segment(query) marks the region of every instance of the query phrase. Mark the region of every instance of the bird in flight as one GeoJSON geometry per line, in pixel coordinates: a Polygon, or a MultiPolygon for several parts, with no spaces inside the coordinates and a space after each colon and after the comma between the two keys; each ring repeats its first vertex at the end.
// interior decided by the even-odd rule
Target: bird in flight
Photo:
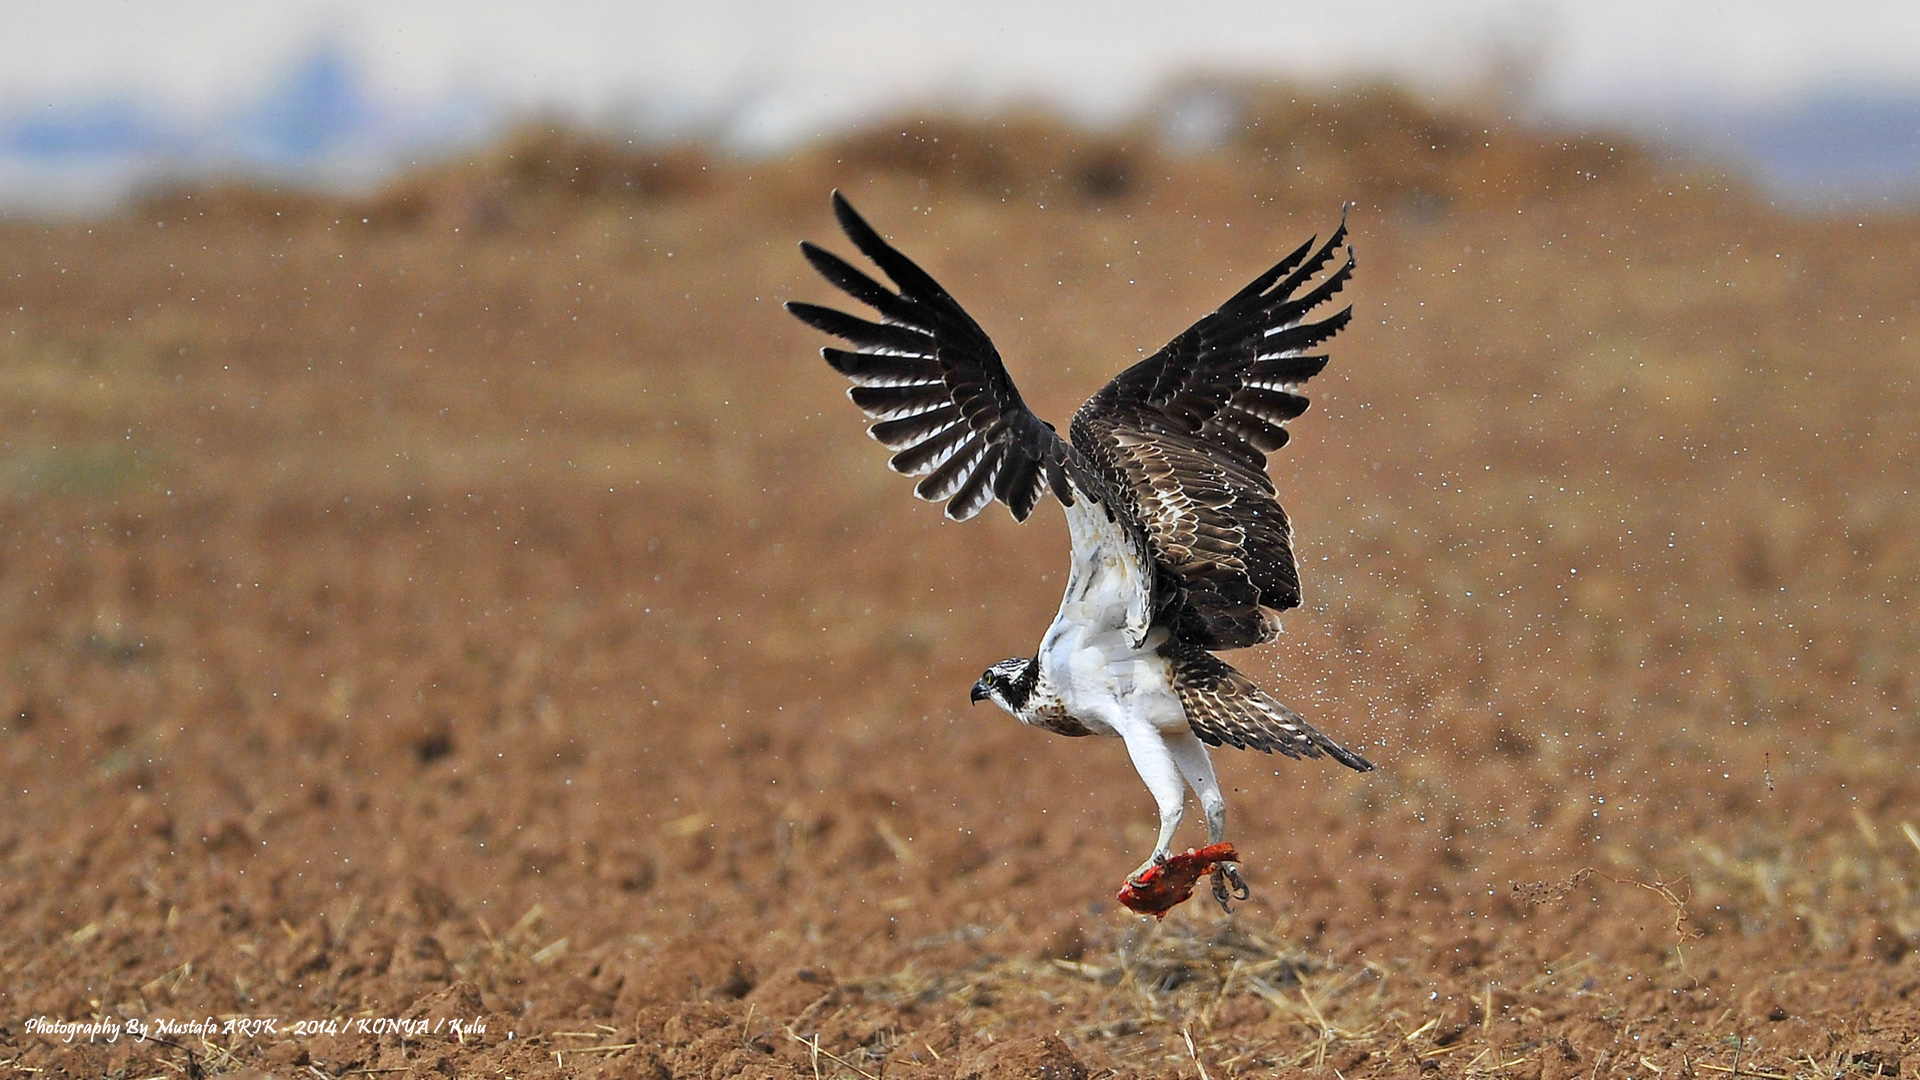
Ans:
{"type": "Polygon", "coordinates": [[[1329,362],[1318,350],[1351,320],[1351,307],[1313,317],[1347,283],[1355,264],[1350,246],[1338,266],[1322,275],[1347,237],[1344,220],[1324,245],[1309,240],[1151,356],[1122,372],[1075,411],[1066,440],[1026,406],[988,335],[931,276],[889,244],[835,191],[832,208],[846,237],[893,283],[890,289],[839,256],[803,241],[804,257],[829,283],[878,313],[877,322],[797,300],[785,306],[800,320],[854,346],[821,350],[829,365],[853,382],[849,397],[874,421],[868,433],[891,450],[893,470],[921,478],[914,493],[963,522],[997,499],[1023,522],[1049,491],[1065,507],[1073,557],[1065,595],[1035,654],[995,662],[972,687],[972,701],[990,700],[1027,725],[1066,736],[1118,736],[1158,806],[1159,834],[1150,857],[1128,877],[1128,887],[1143,887],[1168,863],[1190,785],[1207,819],[1210,850],[1225,856],[1187,874],[1186,887],[1208,869],[1220,904],[1249,895],[1225,836],[1227,807],[1206,748],[1225,745],[1300,758],[1326,755],[1359,772],[1373,764],[1323,734],[1213,653],[1271,642],[1280,633],[1280,614],[1302,602],[1291,526],[1265,470],[1266,456],[1288,441],[1286,424],[1308,408],[1300,389],[1329,362]]]}

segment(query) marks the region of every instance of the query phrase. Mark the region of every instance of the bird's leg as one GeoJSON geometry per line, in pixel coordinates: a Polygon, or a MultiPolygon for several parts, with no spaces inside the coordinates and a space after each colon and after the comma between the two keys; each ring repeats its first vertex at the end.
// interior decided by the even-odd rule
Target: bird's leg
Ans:
{"type": "Polygon", "coordinates": [[[1181,771],[1169,749],[1169,738],[1153,727],[1140,723],[1118,725],[1134,765],[1156,802],[1160,820],[1159,834],[1151,856],[1128,877],[1129,882],[1138,883],[1143,874],[1166,861],[1171,851],[1173,837],[1184,816],[1185,790],[1181,781],[1181,771]]]}
{"type": "Polygon", "coordinates": [[[1208,822],[1209,844],[1220,843],[1224,838],[1226,823],[1226,803],[1204,745],[1190,730],[1164,734],[1164,746],[1176,767],[1197,796],[1208,822]]]}
{"type": "Polygon", "coordinates": [[[1172,840],[1184,816],[1184,792],[1176,787],[1170,803],[1159,790],[1153,792],[1156,798],[1160,820],[1160,830],[1150,857],[1127,878],[1129,882],[1138,883],[1148,871],[1166,862],[1171,854],[1172,840]]]}
{"type": "MultiPolygon", "coordinates": [[[[1197,737],[1188,732],[1167,738],[1168,748],[1181,772],[1198,797],[1208,820],[1209,846],[1224,841],[1226,826],[1226,803],[1205,748],[1197,737]]],[[[1224,911],[1231,913],[1231,901],[1245,901],[1250,895],[1250,890],[1232,862],[1215,863],[1211,879],[1212,894],[1224,911]]]]}

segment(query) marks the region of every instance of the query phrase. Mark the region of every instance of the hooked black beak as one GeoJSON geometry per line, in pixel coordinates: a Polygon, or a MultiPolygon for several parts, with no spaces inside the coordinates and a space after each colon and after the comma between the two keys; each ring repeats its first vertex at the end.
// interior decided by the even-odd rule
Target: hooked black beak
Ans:
{"type": "Polygon", "coordinates": [[[976,703],[989,698],[988,682],[984,677],[973,685],[970,695],[971,702],[976,703]]]}

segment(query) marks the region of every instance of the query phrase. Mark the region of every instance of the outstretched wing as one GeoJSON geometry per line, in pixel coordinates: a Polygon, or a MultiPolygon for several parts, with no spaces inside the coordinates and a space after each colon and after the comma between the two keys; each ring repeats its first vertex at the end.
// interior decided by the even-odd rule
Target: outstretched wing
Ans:
{"type": "Polygon", "coordinates": [[[1046,488],[1070,506],[1074,498],[1070,474],[1086,469],[1077,452],[1026,407],[987,334],[931,276],[887,244],[836,190],[832,198],[834,212],[847,237],[895,284],[896,293],[825,249],[802,242],[803,255],[833,285],[880,313],[877,323],[817,305],[790,301],[785,308],[809,325],[855,345],[854,352],[830,347],[821,350],[828,363],[855,383],[848,395],[875,421],[868,433],[895,452],[889,463],[897,472],[923,477],[914,492],[921,499],[947,502],[945,514],[955,520],[969,520],[995,498],[1007,505],[1016,520],[1026,520],[1046,488]]]}
{"type": "Polygon", "coordinates": [[[1307,316],[1342,290],[1356,266],[1352,251],[1335,271],[1307,289],[1347,237],[1344,210],[1340,226],[1317,251],[1311,239],[1154,354],[1118,375],[1084,407],[1114,414],[1132,407],[1149,410],[1241,459],[1264,466],[1264,455],[1282,447],[1289,437],[1284,425],[1304,411],[1309,403],[1298,391],[1325,367],[1328,356],[1312,352],[1339,332],[1352,319],[1350,306],[1314,322],[1307,316]]]}
{"type": "Polygon", "coordinates": [[[1240,648],[1269,641],[1279,632],[1279,613],[1301,602],[1291,527],[1265,472],[1266,455],[1287,442],[1286,423],[1308,408],[1301,386],[1325,367],[1328,357],[1313,353],[1351,320],[1350,307],[1313,322],[1309,316],[1343,287],[1355,265],[1352,253],[1330,275],[1313,282],[1346,237],[1345,220],[1324,245],[1304,244],[1148,359],[1120,374],[1075,413],[1072,439],[1138,518],[1166,581],[1160,588],[1162,616],[1182,638],[1212,649],[1240,648]]]}
{"type": "Polygon", "coordinates": [[[1292,710],[1266,693],[1240,672],[1198,647],[1182,646],[1172,651],[1174,685],[1195,735],[1210,746],[1226,745],[1295,757],[1319,758],[1323,752],[1356,771],[1372,771],[1373,764],[1320,732],[1292,710]]]}

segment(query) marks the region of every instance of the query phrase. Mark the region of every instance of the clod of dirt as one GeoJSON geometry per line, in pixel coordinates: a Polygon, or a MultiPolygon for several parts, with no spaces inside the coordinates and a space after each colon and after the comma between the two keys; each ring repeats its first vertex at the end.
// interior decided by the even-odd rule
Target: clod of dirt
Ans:
{"type": "Polygon", "coordinates": [[[1085,927],[1079,918],[1075,917],[1056,927],[1048,936],[1039,953],[1039,959],[1058,959],[1070,961],[1079,961],[1085,955],[1088,945],[1085,927]]]}
{"type": "Polygon", "coordinates": [[[625,1016],[644,1007],[698,1000],[738,1000],[751,990],[756,982],[743,954],[725,944],[689,938],[635,961],[626,974],[615,1007],[616,1015],[625,1016]]]}
{"type": "Polygon", "coordinates": [[[1240,861],[1237,852],[1230,843],[1220,843],[1174,855],[1165,862],[1148,870],[1136,881],[1127,882],[1117,896],[1119,902],[1133,911],[1163,919],[1167,912],[1190,897],[1196,882],[1211,871],[1219,863],[1240,861]]]}
{"type": "Polygon", "coordinates": [[[657,1051],[643,1047],[615,1056],[610,1056],[587,1074],[593,1080],[672,1080],[672,1071],[657,1051]]]}
{"type": "Polygon", "coordinates": [[[1445,1047],[1453,1045],[1468,1031],[1468,1024],[1461,1022],[1444,1028],[1435,1033],[1433,1037],[1433,1042],[1436,1047],[1445,1047]]]}
{"type": "MultiPolygon", "coordinates": [[[[657,1033],[657,1041],[672,1054],[714,1041],[706,1037],[718,1032],[724,1033],[736,1030],[740,1021],[733,1011],[726,1007],[710,1002],[697,1002],[667,1014],[657,1033]]],[[[650,1026],[643,1016],[640,1028],[644,1033],[650,1026]]],[[[721,1039],[717,1045],[734,1045],[721,1039]]]]}
{"type": "Polygon", "coordinates": [[[829,972],[821,968],[802,966],[779,970],[755,986],[746,998],[764,1015],[775,1018],[798,1016],[821,999],[837,992],[837,982],[829,972]]]}
{"type": "Polygon", "coordinates": [[[1862,921],[1852,938],[1852,944],[1855,954],[1891,964],[1899,964],[1911,950],[1911,944],[1906,935],[1890,922],[1879,918],[1870,918],[1862,921]]]}
{"type": "Polygon", "coordinates": [[[451,977],[452,968],[443,946],[434,935],[416,931],[405,936],[393,949],[388,971],[396,978],[406,983],[442,983],[451,977]]]}
{"type": "Polygon", "coordinates": [[[1901,1072],[1902,1058],[1898,1051],[1889,1045],[1876,1046],[1853,1053],[1849,1060],[1852,1071],[1868,1076],[1899,1076],[1901,1072]]]}
{"type": "Polygon", "coordinates": [[[958,1080],[1087,1080],[1090,1070],[1057,1035],[1049,1035],[1037,1039],[1011,1040],[992,1045],[965,1058],[957,1074],[958,1080]]]}
{"type": "Polygon", "coordinates": [[[456,1018],[471,1021],[489,1013],[480,989],[471,982],[459,981],[432,993],[420,996],[405,1013],[407,1019],[438,1018],[456,1018]]]}

